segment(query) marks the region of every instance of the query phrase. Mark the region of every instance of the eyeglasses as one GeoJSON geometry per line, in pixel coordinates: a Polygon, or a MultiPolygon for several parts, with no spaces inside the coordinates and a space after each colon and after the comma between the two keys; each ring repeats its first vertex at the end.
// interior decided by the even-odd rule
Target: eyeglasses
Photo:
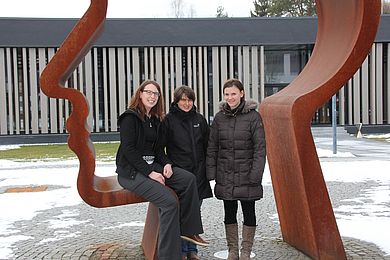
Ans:
{"type": "Polygon", "coordinates": [[[153,95],[157,97],[161,96],[160,95],[160,93],[159,92],[155,92],[150,90],[143,90],[142,92],[146,93],[148,96],[152,96],[153,95]]]}

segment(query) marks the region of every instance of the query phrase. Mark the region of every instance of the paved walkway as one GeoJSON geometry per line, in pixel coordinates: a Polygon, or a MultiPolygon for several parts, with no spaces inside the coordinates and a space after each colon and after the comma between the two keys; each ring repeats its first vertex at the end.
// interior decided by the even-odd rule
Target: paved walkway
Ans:
{"type": "MultiPolygon", "coordinates": [[[[15,259],[144,259],[140,244],[147,203],[112,208],[98,209],[82,204],[70,207],[56,208],[49,210],[43,211],[30,221],[20,221],[15,224],[15,229],[21,230],[24,235],[31,238],[16,243],[15,259]],[[77,223],[66,230],[53,230],[49,221],[55,219],[62,215],[77,223]]],[[[253,251],[255,255],[254,259],[283,259],[287,260],[296,259],[309,259],[309,258],[283,241],[281,234],[271,185],[265,185],[264,190],[265,197],[256,204],[258,223],[253,251]]],[[[226,248],[226,244],[222,220],[223,212],[222,202],[214,198],[204,201],[202,211],[205,232],[204,237],[211,242],[211,246],[200,250],[201,259],[217,259],[214,254],[226,248]]],[[[390,144],[364,139],[357,139],[348,135],[343,129],[338,128],[338,151],[343,152],[350,152],[356,155],[352,160],[390,160],[389,152],[390,144]]],[[[348,259],[390,259],[374,244],[352,238],[342,237],[348,259]]],[[[360,190],[364,188],[358,185],[336,182],[327,184],[334,207],[338,205],[341,199],[346,197],[353,198],[358,195],[360,190]]],[[[317,147],[332,150],[332,139],[331,128],[314,128],[313,133],[317,147]]],[[[351,160],[351,158],[327,158],[324,160],[351,160]]]]}

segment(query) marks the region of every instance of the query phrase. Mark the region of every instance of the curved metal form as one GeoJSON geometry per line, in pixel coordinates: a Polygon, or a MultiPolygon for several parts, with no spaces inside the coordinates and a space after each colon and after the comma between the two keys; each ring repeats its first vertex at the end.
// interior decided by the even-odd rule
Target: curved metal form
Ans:
{"type": "Polygon", "coordinates": [[[265,99],[260,106],[260,110],[265,126],[268,159],[283,239],[288,243],[315,259],[347,259],[337,226],[311,132],[311,119],[317,109],[332,97],[357,70],[363,62],[371,47],[375,37],[380,18],[381,8],[381,0],[367,0],[363,1],[349,0],[317,0],[318,29],[315,47],[308,63],[304,69],[290,85],[281,91],[265,99]]]}
{"type": "Polygon", "coordinates": [[[108,207],[133,203],[144,202],[144,199],[124,189],[118,184],[115,176],[111,177],[100,177],[95,175],[95,156],[93,144],[90,140],[87,123],[87,118],[89,111],[87,100],[81,92],[72,88],[65,88],[64,83],[80,62],[91,48],[93,43],[98,36],[105,22],[108,0],[91,0],[91,4],[84,15],[75,26],[67,37],[43,72],[40,78],[40,86],[42,90],[48,97],[68,99],[72,104],[72,112],[66,123],[66,127],[69,133],[68,144],[70,148],[78,157],[80,164],[77,183],[78,192],[83,200],[90,205],[96,207],[108,207]]]}

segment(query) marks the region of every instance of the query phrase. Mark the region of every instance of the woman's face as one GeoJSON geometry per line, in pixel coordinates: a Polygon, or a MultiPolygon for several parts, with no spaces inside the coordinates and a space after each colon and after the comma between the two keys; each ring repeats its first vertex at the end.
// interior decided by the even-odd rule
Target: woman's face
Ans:
{"type": "Polygon", "coordinates": [[[152,84],[147,84],[149,85],[146,85],[140,95],[141,100],[147,112],[149,113],[152,108],[157,104],[160,94],[156,86],[152,84]]]}
{"type": "Polygon", "coordinates": [[[224,89],[224,99],[230,107],[232,109],[237,108],[240,103],[241,98],[244,96],[244,92],[239,90],[234,84],[232,87],[228,87],[224,89]]]}
{"type": "Polygon", "coordinates": [[[180,109],[185,112],[189,112],[192,109],[193,105],[193,100],[189,99],[184,93],[181,98],[177,104],[180,109]]]}

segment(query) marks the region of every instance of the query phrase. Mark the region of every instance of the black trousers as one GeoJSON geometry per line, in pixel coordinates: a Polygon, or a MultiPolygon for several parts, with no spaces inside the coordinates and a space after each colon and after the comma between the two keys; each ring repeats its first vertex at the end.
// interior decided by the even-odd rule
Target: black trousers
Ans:
{"type": "MultiPolygon", "coordinates": [[[[255,200],[240,200],[242,211],[243,213],[244,225],[249,226],[256,226],[255,204],[255,200]]],[[[237,219],[238,201],[236,200],[223,200],[224,204],[225,220],[224,219],[225,224],[233,224],[237,223],[237,219]]]]}
{"type": "MultiPolygon", "coordinates": [[[[181,260],[181,240],[180,235],[191,235],[203,233],[201,218],[199,207],[199,200],[195,175],[183,169],[177,167],[173,167],[173,174],[170,178],[165,180],[165,186],[157,182],[142,174],[137,174],[134,180],[124,177],[118,176],[118,181],[121,186],[134,193],[144,198],[148,201],[156,205],[159,209],[160,228],[159,232],[158,251],[158,260],[181,260]],[[179,198],[179,204],[175,196],[169,188],[173,189],[179,198]]],[[[162,172],[162,166],[153,162],[153,169],[158,172],[162,172]]]]}

